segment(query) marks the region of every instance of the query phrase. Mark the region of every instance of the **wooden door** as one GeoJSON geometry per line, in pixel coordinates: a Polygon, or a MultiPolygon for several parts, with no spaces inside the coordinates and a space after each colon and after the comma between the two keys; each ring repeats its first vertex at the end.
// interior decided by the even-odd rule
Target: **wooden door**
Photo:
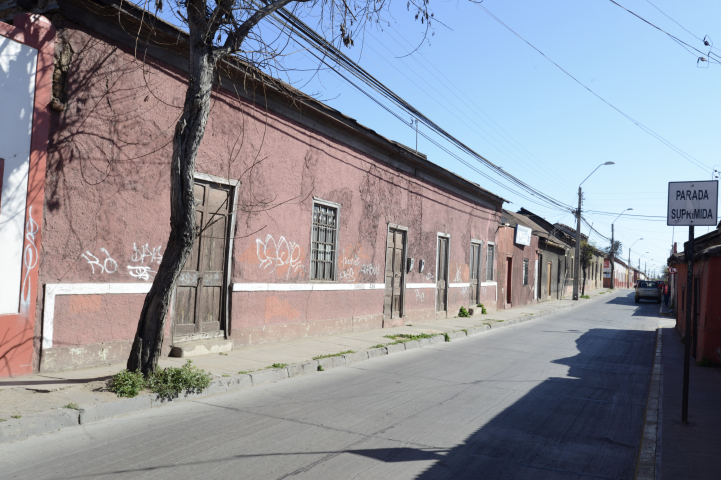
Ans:
{"type": "Polygon", "coordinates": [[[449,239],[444,237],[438,237],[438,258],[437,281],[436,311],[446,311],[447,307],[447,281],[449,264],[448,263],[448,253],[449,239]]]}
{"type": "Polygon", "coordinates": [[[696,359],[698,330],[700,315],[700,277],[695,277],[693,285],[693,305],[693,312],[692,319],[693,317],[692,332],[692,356],[696,359]]]}
{"type": "Polygon", "coordinates": [[[507,258],[506,281],[506,303],[510,305],[512,304],[512,264],[513,262],[511,257],[507,258]]]}
{"type": "Polygon", "coordinates": [[[479,303],[479,277],[481,266],[481,244],[471,243],[470,264],[470,305],[476,305],[479,303]]]}
{"type": "Polygon", "coordinates": [[[174,315],[174,336],[216,331],[220,330],[223,313],[223,306],[225,298],[225,283],[227,260],[230,191],[232,187],[197,180],[194,188],[196,208],[196,224],[200,229],[200,233],[196,238],[192,251],[179,277],[176,287],[174,315]]]}
{"type": "Polygon", "coordinates": [[[405,232],[401,230],[389,229],[387,240],[387,251],[386,256],[385,279],[384,318],[388,319],[393,318],[401,318],[403,313],[404,277],[403,264],[405,245],[405,232]]]}
{"type": "Polygon", "coordinates": [[[548,265],[547,274],[547,295],[550,300],[551,295],[552,287],[551,288],[552,272],[552,262],[548,262],[547,267],[548,265]]]}
{"type": "Polygon", "coordinates": [[[541,273],[539,269],[542,269],[542,255],[537,255],[535,262],[535,282],[536,288],[535,290],[536,298],[540,300],[542,297],[542,286],[541,273]]]}

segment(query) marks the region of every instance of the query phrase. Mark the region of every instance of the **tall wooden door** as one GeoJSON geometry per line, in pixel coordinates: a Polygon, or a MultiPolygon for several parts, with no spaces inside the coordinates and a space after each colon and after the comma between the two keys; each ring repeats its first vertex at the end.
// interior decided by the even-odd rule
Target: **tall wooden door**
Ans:
{"type": "Polygon", "coordinates": [[[552,288],[551,286],[552,274],[552,262],[548,262],[547,267],[548,267],[547,272],[547,294],[549,301],[551,297],[552,288]]]}
{"type": "Polygon", "coordinates": [[[507,266],[506,271],[506,303],[510,305],[512,304],[512,264],[513,262],[511,257],[508,257],[506,262],[507,266]]]}
{"type": "Polygon", "coordinates": [[[479,304],[479,277],[481,266],[481,244],[473,243],[471,244],[470,263],[470,304],[475,305],[479,304]]]}
{"type": "Polygon", "coordinates": [[[536,298],[540,300],[542,297],[542,281],[540,269],[542,270],[542,262],[543,260],[542,255],[538,254],[536,258],[535,263],[535,280],[534,284],[536,285],[535,292],[536,298]]]}
{"type": "Polygon", "coordinates": [[[449,263],[448,262],[448,255],[449,239],[445,237],[438,237],[438,266],[437,273],[437,286],[436,309],[438,311],[446,311],[447,307],[447,283],[449,263]]]}
{"type": "Polygon", "coordinates": [[[692,331],[692,356],[696,359],[698,329],[700,317],[700,278],[695,276],[693,284],[693,303],[692,305],[693,309],[692,320],[693,318],[692,331]]]}
{"type": "Polygon", "coordinates": [[[385,282],[384,319],[397,318],[401,318],[403,314],[404,277],[403,264],[405,245],[405,236],[406,232],[391,228],[388,233],[387,240],[387,247],[385,273],[385,282]]]}
{"type": "Polygon", "coordinates": [[[231,187],[224,185],[197,180],[194,188],[196,208],[196,224],[200,229],[200,233],[196,238],[191,255],[187,260],[176,285],[174,316],[174,336],[216,331],[220,330],[223,317],[223,308],[225,297],[225,283],[228,254],[227,250],[231,187]]]}

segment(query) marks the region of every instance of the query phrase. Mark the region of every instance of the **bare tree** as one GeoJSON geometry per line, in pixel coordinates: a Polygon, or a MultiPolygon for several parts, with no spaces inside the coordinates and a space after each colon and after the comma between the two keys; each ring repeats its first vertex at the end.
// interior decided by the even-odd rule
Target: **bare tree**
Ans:
{"type": "MultiPolygon", "coordinates": [[[[170,215],[171,230],[162,260],[150,291],[146,296],[127,366],[132,371],[138,370],[147,375],[155,370],[161,353],[164,329],[176,281],[190,253],[197,235],[194,189],[194,178],[196,159],[205,131],[210,109],[212,89],[219,74],[219,64],[233,57],[251,67],[262,67],[280,55],[278,42],[265,41],[258,25],[265,18],[285,6],[316,19],[323,35],[330,43],[352,47],[357,36],[368,26],[384,21],[383,15],[389,14],[390,0],[172,0],[171,7],[173,14],[187,27],[189,35],[188,83],[182,112],[174,130],[171,164],[170,215]]],[[[422,23],[427,33],[433,16],[429,10],[428,0],[409,0],[405,8],[422,23]]],[[[163,0],[155,0],[155,9],[163,11],[163,0]]]]}

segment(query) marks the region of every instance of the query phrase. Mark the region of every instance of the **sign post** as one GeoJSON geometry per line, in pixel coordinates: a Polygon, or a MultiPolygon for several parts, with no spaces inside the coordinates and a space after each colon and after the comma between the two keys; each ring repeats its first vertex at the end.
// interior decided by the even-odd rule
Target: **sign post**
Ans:
{"type": "Polygon", "coordinates": [[[682,182],[669,182],[667,214],[667,226],[689,226],[689,239],[685,253],[687,264],[684,347],[684,370],[682,400],[682,423],[688,424],[688,403],[689,375],[691,348],[692,343],[691,339],[693,273],[694,253],[694,226],[716,226],[718,199],[718,181],[710,181],[682,182]]]}

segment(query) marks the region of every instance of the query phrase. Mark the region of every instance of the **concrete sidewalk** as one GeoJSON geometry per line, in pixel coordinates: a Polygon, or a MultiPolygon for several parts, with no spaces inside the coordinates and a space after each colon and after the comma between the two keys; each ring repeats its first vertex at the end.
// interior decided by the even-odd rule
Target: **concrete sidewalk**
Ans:
{"type": "Polygon", "coordinates": [[[660,471],[656,478],[670,479],[718,480],[721,476],[721,467],[718,460],[719,446],[718,436],[721,431],[721,367],[699,367],[692,356],[689,378],[689,402],[688,425],[681,424],[681,417],[684,345],[681,341],[681,337],[672,324],[665,324],[661,330],[663,346],[662,365],[661,418],[658,422],[661,426],[660,451],[657,462],[660,471]]]}
{"type": "MultiPolygon", "coordinates": [[[[600,289],[586,293],[592,298],[577,302],[567,299],[547,302],[465,318],[453,318],[391,328],[369,330],[280,342],[240,348],[226,353],[192,357],[194,365],[213,374],[217,378],[201,396],[216,394],[317,371],[318,361],[310,361],[315,357],[351,351],[356,353],[319,360],[325,369],[443,341],[446,333],[453,339],[478,334],[540,317],[603,298],[608,290],[600,289]],[[385,336],[403,334],[417,335],[421,333],[440,336],[416,342],[389,346],[395,340],[385,336]],[[274,364],[289,364],[280,369],[267,369],[274,364]]],[[[165,404],[150,393],[132,399],[120,398],[105,389],[106,382],[110,377],[124,368],[124,363],[64,372],[50,373],[0,380],[0,428],[0,443],[17,440],[68,426],[81,424],[165,404]]],[[[160,367],[181,366],[188,359],[164,357],[159,361],[160,367]]],[[[196,398],[200,395],[183,395],[179,400],[196,398]]]]}

